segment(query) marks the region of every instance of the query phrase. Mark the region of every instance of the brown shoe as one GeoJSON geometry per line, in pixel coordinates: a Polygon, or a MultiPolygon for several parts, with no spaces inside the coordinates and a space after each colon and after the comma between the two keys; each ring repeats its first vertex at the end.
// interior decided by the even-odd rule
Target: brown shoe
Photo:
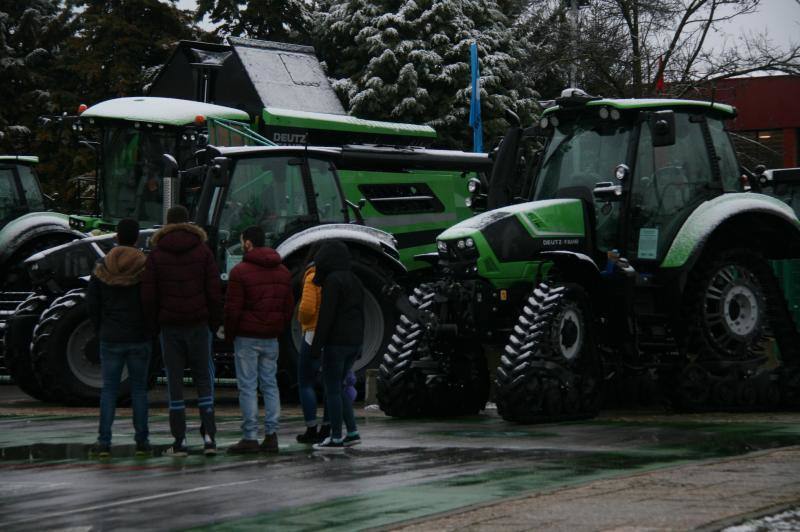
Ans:
{"type": "Polygon", "coordinates": [[[277,433],[266,435],[263,441],[260,446],[260,452],[275,453],[279,452],[277,433]]]}
{"type": "Polygon", "coordinates": [[[241,439],[240,441],[227,449],[227,453],[232,454],[241,454],[258,453],[259,449],[258,440],[241,439]]]}

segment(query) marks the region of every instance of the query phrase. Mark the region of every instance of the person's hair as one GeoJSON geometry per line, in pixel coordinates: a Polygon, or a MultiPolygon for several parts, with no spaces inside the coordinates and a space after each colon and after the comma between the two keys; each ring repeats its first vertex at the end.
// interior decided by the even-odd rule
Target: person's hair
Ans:
{"type": "Polygon", "coordinates": [[[315,256],[318,251],[320,246],[320,242],[315,242],[309,247],[303,262],[302,269],[301,271],[305,271],[314,260],[315,256]]]}
{"type": "Polygon", "coordinates": [[[263,247],[265,244],[265,233],[263,229],[259,226],[251,226],[242,231],[242,241],[250,241],[254,247],[263,247]]]}
{"type": "Polygon", "coordinates": [[[185,206],[179,205],[175,205],[167,210],[167,224],[189,223],[189,213],[185,206]]]}
{"type": "Polygon", "coordinates": [[[140,227],[137,220],[129,218],[124,218],[117,223],[116,230],[117,234],[116,236],[118,244],[124,246],[134,246],[138,239],[140,227]]]}

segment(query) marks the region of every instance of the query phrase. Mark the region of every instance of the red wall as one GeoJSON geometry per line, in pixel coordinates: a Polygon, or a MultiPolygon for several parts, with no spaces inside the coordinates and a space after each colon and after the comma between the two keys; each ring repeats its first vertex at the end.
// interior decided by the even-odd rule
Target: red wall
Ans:
{"type": "Polygon", "coordinates": [[[793,128],[800,128],[800,76],[786,76],[761,77],[729,79],[716,82],[715,100],[735,106],[739,112],[737,118],[728,124],[732,130],[759,130],[793,128]]]}

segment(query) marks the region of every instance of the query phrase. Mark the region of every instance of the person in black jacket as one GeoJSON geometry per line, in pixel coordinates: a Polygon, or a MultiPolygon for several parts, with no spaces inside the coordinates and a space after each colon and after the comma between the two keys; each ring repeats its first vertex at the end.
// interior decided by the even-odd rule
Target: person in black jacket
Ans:
{"type": "Polygon", "coordinates": [[[132,219],[122,219],[117,226],[117,246],[96,264],[89,282],[87,298],[89,315],[99,338],[100,356],[103,384],[100,401],[99,441],[92,447],[91,454],[102,457],[110,456],[111,437],[117,399],[123,368],[127,366],[130,383],[137,455],[146,455],[151,453],[149,441],[147,388],[149,362],[151,354],[151,339],[148,334],[141,303],[140,282],[146,259],[145,254],[135,247],[139,234],[139,223],[132,219]]]}
{"type": "Polygon", "coordinates": [[[322,287],[320,312],[311,348],[311,357],[322,357],[322,369],[328,414],[331,425],[331,435],[313,448],[321,451],[338,450],[361,443],[351,402],[345,398],[342,392],[342,384],[360,352],[364,331],[363,301],[364,289],[360,281],[351,270],[350,255],[347,246],[336,240],[322,245],[315,257],[316,273],[314,282],[322,287]],[[342,438],[342,420],[347,426],[347,436],[342,438]]]}

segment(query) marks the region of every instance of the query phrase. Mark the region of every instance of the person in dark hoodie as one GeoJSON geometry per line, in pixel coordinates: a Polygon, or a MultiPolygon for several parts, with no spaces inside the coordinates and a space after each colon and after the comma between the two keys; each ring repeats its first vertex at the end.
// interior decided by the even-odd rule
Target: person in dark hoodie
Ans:
{"type": "Polygon", "coordinates": [[[117,245],[95,266],[88,285],[87,300],[89,315],[99,338],[99,349],[103,383],[100,401],[99,438],[89,453],[95,456],[104,457],[110,456],[110,450],[115,409],[123,369],[127,366],[130,384],[136,447],[136,454],[142,456],[152,454],[149,442],[147,384],[152,339],[147,332],[140,297],[140,281],[147,257],[136,246],[139,234],[139,223],[132,219],[122,219],[117,226],[117,245]]]}
{"type": "Polygon", "coordinates": [[[152,331],[160,328],[162,354],[168,383],[170,428],[175,441],[166,453],[177,456],[185,456],[189,453],[186,444],[186,422],[183,392],[183,378],[186,365],[190,367],[196,391],[201,421],[204,455],[216,455],[213,385],[213,361],[211,355],[211,331],[217,330],[222,321],[222,288],[219,272],[210,248],[206,244],[207,237],[203,229],[188,222],[188,212],[184,206],[174,206],[167,211],[167,223],[151,237],[152,250],[148,256],[142,282],[142,303],[152,331]]]}
{"type": "Polygon", "coordinates": [[[316,451],[337,451],[361,442],[356,424],[352,403],[343,395],[343,384],[361,349],[364,331],[363,301],[364,289],[360,281],[352,271],[348,247],[338,240],[323,244],[315,257],[316,273],[314,282],[322,287],[321,305],[311,349],[311,357],[322,357],[322,372],[331,431],[330,437],[313,446],[316,451]],[[347,436],[342,438],[342,420],[347,428],[347,436]]]}
{"type": "Polygon", "coordinates": [[[260,226],[250,226],[242,232],[241,241],[244,252],[243,261],[234,267],[230,273],[227,287],[225,307],[225,331],[226,339],[234,342],[236,375],[239,392],[239,402],[243,417],[242,426],[243,438],[228,449],[228,453],[237,454],[260,452],[278,452],[277,434],[280,411],[280,400],[276,376],[279,351],[278,337],[285,331],[291,322],[294,305],[290,271],[282,265],[280,255],[273,249],[265,246],[265,232],[260,226]],[[262,444],[258,444],[258,388],[264,397],[265,413],[264,423],[265,435],[262,444]]]}

